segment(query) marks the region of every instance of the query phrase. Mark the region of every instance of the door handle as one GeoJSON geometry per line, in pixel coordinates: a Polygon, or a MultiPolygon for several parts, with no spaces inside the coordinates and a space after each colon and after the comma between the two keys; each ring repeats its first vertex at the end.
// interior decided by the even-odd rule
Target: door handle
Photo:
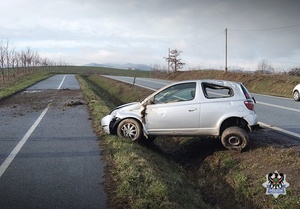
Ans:
{"type": "Polygon", "coordinates": [[[197,108],[193,108],[195,109],[190,109],[187,111],[192,112],[193,112],[197,110],[197,108]]]}

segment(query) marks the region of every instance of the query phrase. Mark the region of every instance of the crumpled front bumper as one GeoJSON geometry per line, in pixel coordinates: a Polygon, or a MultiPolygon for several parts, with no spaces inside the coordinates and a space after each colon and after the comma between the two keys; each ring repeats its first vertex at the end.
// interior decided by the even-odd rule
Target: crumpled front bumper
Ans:
{"type": "Polygon", "coordinates": [[[103,129],[105,133],[110,134],[111,134],[110,131],[110,124],[112,121],[114,117],[115,116],[109,115],[106,116],[101,119],[101,123],[102,129],[103,129]]]}

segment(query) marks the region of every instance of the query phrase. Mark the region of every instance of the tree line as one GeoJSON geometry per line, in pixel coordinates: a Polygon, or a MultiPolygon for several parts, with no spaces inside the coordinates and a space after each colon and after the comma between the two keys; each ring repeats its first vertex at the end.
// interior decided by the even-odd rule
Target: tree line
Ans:
{"type": "Polygon", "coordinates": [[[15,79],[20,76],[29,74],[41,69],[47,69],[51,68],[55,66],[60,66],[67,65],[61,61],[58,63],[52,61],[48,58],[44,58],[39,55],[38,52],[34,51],[28,46],[25,50],[17,51],[15,45],[11,44],[9,40],[5,40],[1,39],[0,42],[0,82],[5,82],[10,80],[15,79]]]}
{"type": "MultiPolygon", "coordinates": [[[[164,58],[168,63],[168,67],[167,71],[168,73],[177,72],[178,70],[182,69],[185,64],[186,63],[183,63],[179,57],[182,52],[182,51],[176,49],[172,50],[169,49],[169,52],[168,57],[164,57],[164,58]]],[[[254,73],[259,74],[273,74],[277,73],[275,68],[271,65],[267,59],[262,59],[258,64],[255,70],[254,69],[254,73]]],[[[300,76],[300,67],[292,67],[294,68],[290,68],[287,72],[283,70],[283,73],[293,76],[300,76]]],[[[160,67],[156,65],[153,67],[153,71],[157,71],[161,68],[160,67]]]]}

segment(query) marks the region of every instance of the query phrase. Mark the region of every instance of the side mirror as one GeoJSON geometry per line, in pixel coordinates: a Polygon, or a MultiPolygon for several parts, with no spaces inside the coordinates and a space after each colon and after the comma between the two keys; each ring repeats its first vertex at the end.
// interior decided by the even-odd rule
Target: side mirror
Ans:
{"type": "Polygon", "coordinates": [[[154,104],[154,98],[153,97],[149,99],[146,103],[148,105],[154,104]]]}

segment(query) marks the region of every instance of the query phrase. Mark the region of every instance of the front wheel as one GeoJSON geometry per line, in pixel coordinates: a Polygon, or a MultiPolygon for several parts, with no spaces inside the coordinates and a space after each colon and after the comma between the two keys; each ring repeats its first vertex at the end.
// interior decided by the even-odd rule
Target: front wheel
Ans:
{"type": "Polygon", "coordinates": [[[295,92],[294,90],[293,97],[295,101],[299,101],[300,100],[300,96],[299,91],[296,90],[295,92]]]}
{"type": "Polygon", "coordinates": [[[119,123],[117,130],[117,135],[120,137],[124,137],[129,139],[133,141],[137,141],[141,139],[142,137],[142,129],[141,124],[137,121],[133,119],[125,119],[119,123]]]}
{"type": "Polygon", "coordinates": [[[224,147],[230,150],[238,150],[240,151],[245,148],[248,144],[248,136],[247,132],[243,129],[238,127],[230,127],[224,130],[226,131],[223,132],[221,137],[221,141],[224,147]]]}

